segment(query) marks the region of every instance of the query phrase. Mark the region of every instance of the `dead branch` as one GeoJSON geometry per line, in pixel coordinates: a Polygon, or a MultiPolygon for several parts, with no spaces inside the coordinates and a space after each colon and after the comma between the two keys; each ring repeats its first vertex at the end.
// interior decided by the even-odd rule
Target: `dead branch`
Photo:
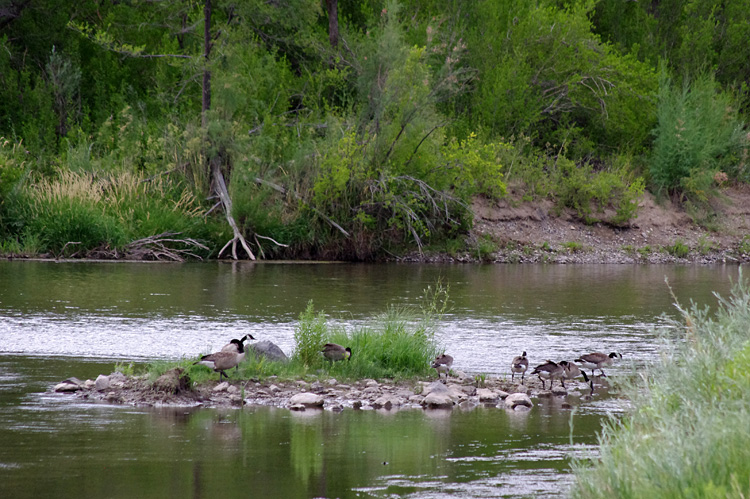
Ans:
{"type": "Polygon", "coordinates": [[[224,207],[226,219],[233,231],[234,236],[219,252],[218,257],[220,257],[230,244],[232,247],[232,258],[237,261],[237,241],[241,244],[250,259],[255,260],[255,256],[249,247],[244,237],[240,231],[232,215],[232,202],[227,189],[223,174],[222,174],[219,161],[213,160],[212,165],[214,183],[214,187],[224,207]]]}
{"type": "Polygon", "coordinates": [[[136,240],[126,245],[124,249],[128,259],[149,260],[167,260],[180,262],[184,261],[186,257],[191,257],[203,260],[200,256],[193,252],[196,249],[209,250],[209,248],[196,240],[191,238],[176,238],[181,234],[178,232],[165,232],[160,234],[136,240]],[[174,245],[183,246],[181,247],[175,247],[174,245]]]}

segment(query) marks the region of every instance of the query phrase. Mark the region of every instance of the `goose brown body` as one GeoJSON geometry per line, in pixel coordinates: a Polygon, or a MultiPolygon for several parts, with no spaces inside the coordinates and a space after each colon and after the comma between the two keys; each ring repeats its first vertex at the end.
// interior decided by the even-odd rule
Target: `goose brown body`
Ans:
{"type": "Polygon", "coordinates": [[[331,361],[340,361],[345,359],[348,360],[351,358],[352,352],[350,347],[344,347],[340,345],[332,343],[328,343],[323,346],[322,352],[325,358],[331,361]]]}
{"type": "Polygon", "coordinates": [[[573,361],[579,363],[582,367],[592,369],[592,376],[596,375],[594,370],[599,369],[602,376],[606,376],[606,375],[601,367],[613,365],[615,359],[622,358],[621,354],[614,352],[607,354],[600,352],[594,352],[585,354],[573,361]]]}
{"type": "Polygon", "coordinates": [[[563,366],[552,361],[548,359],[548,361],[535,367],[533,372],[531,374],[536,374],[539,378],[543,385],[543,389],[546,389],[545,383],[545,379],[550,379],[550,390],[555,379],[559,379],[563,388],[565,387],[563,377],[564,379],[564,370],[563,366]]]}
{"type": "Polygon", "coordinates": [[[440,378],[444,374],[447,376],[453,363],[453,357],[444,353],[435,358],[431,365],[431,367],[436,369],[440,378]]]}
{"type": "Polygon", "coordinates": [[[243,342],[244,340],[232,339],[229,345],[235,345],[233,350],[228,349],[202,356],[200,360],[196,364],[206,365],[216,372],[219,372],[220,380],[224,377],[230,378],[224,371],[233,367],[237,367],[240,362],[244,359],[245,353],[243,342]]]}
{"type": "Polygon", "coordinates": [[[512,377],[512,382],[514,379],[514,375],[517,373],[521,373],[521,383],[523,384],[525,373],[527,371],[529,363],[527,357],[527,353],[524,351],[521,356],[517,356],[513,358],[511,365],[512,377]]]}

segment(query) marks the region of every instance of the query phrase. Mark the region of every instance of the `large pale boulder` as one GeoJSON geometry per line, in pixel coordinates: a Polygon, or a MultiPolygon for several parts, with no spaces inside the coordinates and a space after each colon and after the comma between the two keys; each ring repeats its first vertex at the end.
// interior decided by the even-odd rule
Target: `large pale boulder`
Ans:
{"type": "Polygon", "coordinates": [[[514,393],[507,396],[504,401],[505,406],[509,408],[514,409],[518,406],[533,407],[533,403],[528,395],[524,393],[514,393]]]}
{"type": "Polygon", "coordinates": [[[480,402],[485,403],[496,403],[500,399],[499,394],[492,390],[485,388],[477,388],[476,393],[480,402]]]}
{"type": "Polygon", "coordinates": [[[94,383],[95,389],[99,391],[104,391],[110,387],[110,380],[109,376],[104,375],[100,374],[96,379],[94,383]]]}
{"type": "Polygon", "coordinates": [[[302,406],[311,408],[318,407],[322,407],[324,404],[324,399],[321,395],[309,392],[303,392],[295,395],[290,398],[289,403],[290,406],[302,406]]]}
{"type": "Polygon", "coordinates": [[[425,388],[426,395],[421,403],[426,408],[452,408],[455,403],[455,396],[450,389],[440,382],[437,381],[425,388]]]}
{"type": "Polygon", "coordinates": [[[78,378],[73,377],[65,380],[55,386],[54,389],[57,392],[73,392],[78,391],[84,388],[83,384],[78,378]]]}

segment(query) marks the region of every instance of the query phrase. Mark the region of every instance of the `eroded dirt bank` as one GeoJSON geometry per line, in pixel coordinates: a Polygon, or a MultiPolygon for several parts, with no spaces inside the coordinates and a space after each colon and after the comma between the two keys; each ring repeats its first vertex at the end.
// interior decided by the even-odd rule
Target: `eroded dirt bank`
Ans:
{"type": "Polygon", "coordinates": [[[604,223],[585,224],[572,209],[558,212],[551,201],[528,203],[510,198],[499,201],[477,198],[473,204],[474,226],[469,237],[469,245],[480,249],[482,241],[491,241],[492,251],[484,255],[480,250],[459,252],[455,254],[414,253],[403,259],[408,261],[441,262],[542,263],[596,263],[619,264],[644,263],[750,263],[750,185],[725,189],[714,207],[718,215],[710,223],[710,229],[696,224],[687,212],[670,202],[658,203],[651,194],[645,193],[639,204],[638,216],[626,227],[617,227],[604,223]]]}

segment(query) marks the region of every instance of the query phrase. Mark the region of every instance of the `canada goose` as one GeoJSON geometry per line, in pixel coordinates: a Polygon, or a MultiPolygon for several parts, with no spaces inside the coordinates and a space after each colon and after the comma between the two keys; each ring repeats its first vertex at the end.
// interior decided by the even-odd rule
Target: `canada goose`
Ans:
{"type": "Polygon", "coordinates": [[[443,353],[435,358],[431,365],[432,368],[435,368],[438,374],[439,378],[442,378],[442,374],[445,374],[447,379],[447,377],[454,360],[452,356],[443,353]]]}
{"type": "MultiPolygon", "coordinates": [[[[238,348],[237,343],[231,342],[222,347],[221,351],[238,351],[238,348]]],[[[256,339],[250,334],[247,334],[243,336],[243,337],[235,341],[239,341],[239,342],[244,344],[245,341],[249,339],[252,340],[256,339]]]]}
{"type": "Polygon", "coordinates": [[[332,343],[328,343],[323,346],[322,352],[325,358],[332,362],[347,359],[348,361],[351,357],[352,353],[350,346],[345,348],[340,345],[332,343]]]}
{"type": "Polygon", "coordinates": [[[536,366],[534,370],[531,374],[537,374],[543,385],[543,389],[546,389],[545,382],[545,378],[550,380],[550,388],[551,390],[555,378],[559,379],[563,388],[565,387],[564,382],[564,371],[563,366],[556,363],[548,359],[546,363],[536,366]]]}
{"type": "Polygon", "coordinates": [[[255,339],[251,334],[247,334],[238,340],[234,340],[227,344],[222,347],[221,352],[235,352],[241,355],[240,359],[237,366],[235,366],[236,371],[238,370],[239,364],[244,358],[246,352],[239,352],[237,343],[234,343],[237,341],[244,346],[244,342],[248,339],[254,340],[255,339]]]}
{"type": "Polygon", "coordinates": [[[528,368],[529,363],[527,357],[526,351],[525,350],[521,356],[517,356],[513,358],[511,366],[512,376],[512,380],[513,382],[515,373],[522,373],[522,378],[521,383],[523,384],[525,373],[528,368]]]}
{"type": "Polygon", "coordinates": [[[592,376],[594,376],[595,370],[599,369],[602,376],[606,376],[602,368],[604,366],[611,366],[616,358],[622,358],[621,354],[612,351],[609,355],[599,352],[593,352],[591,353],[582,355],[581,357],[574,360],[574,362],[580,363],[582,367],[592,369],[592,376]]]}
{"type": "Polygon", "coordinates": [[[589,379],[585,372],[580,370],[580,368],[574,363],[566,361],[562,361],[558,363],[563,366],[563,377],[566,379],[573,379],[579,376],[583,376],[585,382],[589,384],[593,394],[594,389],[593,384],[593,379],[589,379]]]}
{"type": "Polygon", "coordinates": [[[230,378],[224,371],[237,366],[244,359],[245,353],[244,346],[242,340],[234,339],[229,343],[235,345],[235,351],[228,350],[216,352],[211,354],[205,355],[201,357],[200,361],[194,363],[205,365],[220,373],[220,381],[222,377],[230,378]]]}

